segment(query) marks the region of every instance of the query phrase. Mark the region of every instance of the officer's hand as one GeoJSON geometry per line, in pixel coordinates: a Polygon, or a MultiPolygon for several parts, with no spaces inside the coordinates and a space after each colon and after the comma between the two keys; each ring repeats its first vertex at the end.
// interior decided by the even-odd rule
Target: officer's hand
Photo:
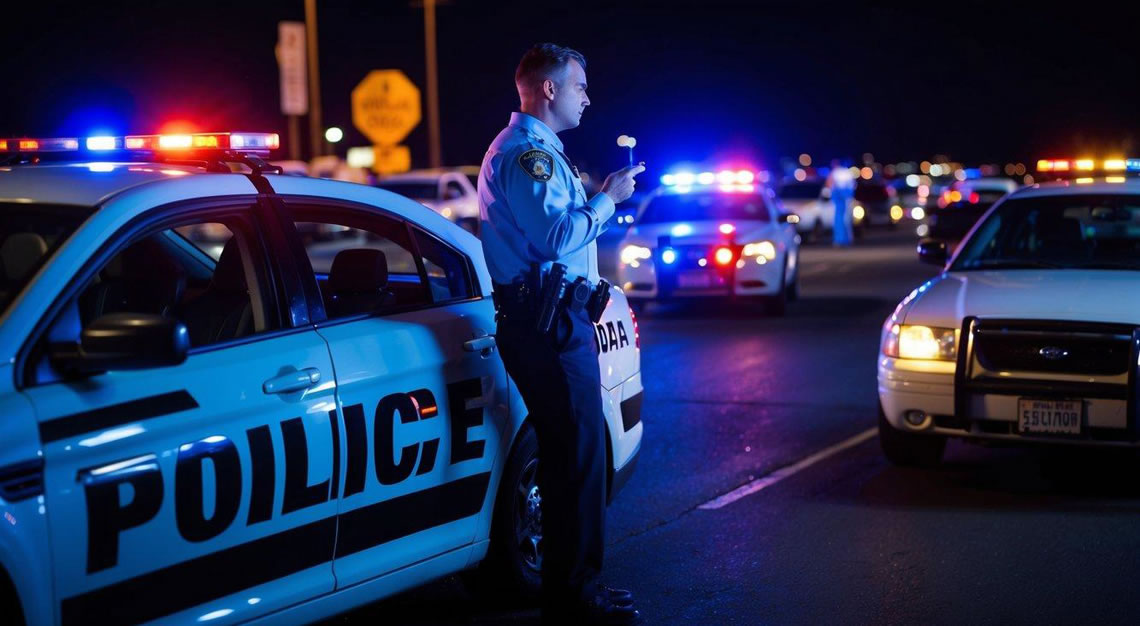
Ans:
{"type": "Polygon", "coordinates": [[[602,186],[601,191],[606,193],[612,199],[615,204],[622,202],[629,198],[633,193],[635,186],[635,182],[634,177],[646,170],[643,164],[638,165],[627,167],[611,174],[607,177],[602,186]]]}

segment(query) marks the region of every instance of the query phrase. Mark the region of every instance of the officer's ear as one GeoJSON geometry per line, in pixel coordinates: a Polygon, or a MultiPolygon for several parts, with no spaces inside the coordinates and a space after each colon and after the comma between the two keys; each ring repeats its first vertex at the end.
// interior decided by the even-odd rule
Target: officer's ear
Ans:
{"type": "Polygon", "coordinates": [[[542,84],[542,92],[545,98],[552,101],[554,99],[555,95],[556,86],[554,81],[550,79],[545,79],[542,84]]]}

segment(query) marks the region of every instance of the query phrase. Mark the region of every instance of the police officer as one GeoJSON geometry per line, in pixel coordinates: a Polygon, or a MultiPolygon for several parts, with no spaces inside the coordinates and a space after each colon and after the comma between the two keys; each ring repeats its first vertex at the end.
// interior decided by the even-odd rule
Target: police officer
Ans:
{"type": "Polygon", "coordinates": [[[599,193],[588,199],[577,169],[566,155],[557,133],[577,127],[588,101],[584,57],[576,51],[548,43],[535,46],[524,55],[514,75],[522,106],[491,144],[481,166],[479,189],[483,246],[499,307],[496,345],[530,412],[539,444],[539,481],[543,512],[542,608],[545,620],[567,618],[574,622],[634,623],[639,617],[629,592],[603,586],[596,580],[603,564],[606,475],[605,429],[600,392],[600,373],[592,325],[585,310],[562,309],[547,333],[535,324],[542,281],[535,279],[557,262],[565,266],[567,281],[583,278],[593,285],[599,281],[596,240],[615,210],[615,204],[627,200],[634,190],[634,176],[645,170],[640,164],[610,174],[599,193]]]}

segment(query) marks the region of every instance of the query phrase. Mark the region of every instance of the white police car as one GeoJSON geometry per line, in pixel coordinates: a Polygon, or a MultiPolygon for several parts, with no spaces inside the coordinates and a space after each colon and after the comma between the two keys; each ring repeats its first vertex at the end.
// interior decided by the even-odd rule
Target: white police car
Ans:
{"type": "MultiPolygon", "coordinates": [[[[1124,175],[1140,169],[1140,159],[1109,159],[1095,169],[1092,159],[1071,163],[1067,161],[1041,161],[1042,171],[1078,169],[1082,177],[1021,188],[999,201],[975,225],[940,275],[907,295],[884,324],[878,361],[879,431],[884,454],[896,464],[937,465],[947,438],[1054,444],[1140,446],[1140,408],[1135,395],[1140,350],[1140,180],[1124,175]],[[1102,169],[1109,175],[1093,177],[1102,169]]],[[[919,253],[935,263],[945,262],[945,248],[932,245],[919,253]]]]}
{"type": "Polygon", "coordinates": [[[478,202],[477,187],[479,166],[463,166],[454,168],[441,168],[417,170],[386,176],[377,183],[379,187],[416,200],[450,220],[459,224],[470,232],[478,232],[480,211],[478,202]]]}
{"type": "MultiPolygon", "coordinates": [[[[540,497],[535,486],[536,443],[524,407],[495,350],[490,281],[477,239],[420,204],[371,186],[271,174],[257,154],[277,145],[276,134],[219,134],[0,140],[0,548],[0,621],[29,623],[311,621],[483,562],[492,576],[533,589],[541,559],[540,497]],[[53,151],[72,152],[75,162],[52,162],[53,151]],[[312,233],[339,232],[333,240],[312,233]]],[[[641,390],[637,330],[622,294],[616,290],[598,331],[612,496],[629,477],[639,451],[641,390]]]]}
{"type": "Polygon", "coordinates": [[[725,170],[718,172],[665,174],[662,178],[663,185],[648,197],[619,247],[618,279],[630,301],[636,304],[686,297],[724,297],[762,300],[771,314],[783,315],[788,300],[795,298],[798,292],[797,271],[800,238],[795,229],[796,216],[783,211],[773,191],[754,172],[725,170]]]}

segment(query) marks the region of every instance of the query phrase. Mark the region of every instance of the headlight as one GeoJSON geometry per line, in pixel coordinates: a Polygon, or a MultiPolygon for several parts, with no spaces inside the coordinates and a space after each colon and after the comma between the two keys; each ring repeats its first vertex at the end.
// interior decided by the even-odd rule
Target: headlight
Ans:
{"type": "Polygon", "coordinates": [[[952,361],[956,359],[957,329],[935,328],[918,325],[905,325],[893,324],[886,332],[883,340],[882,351],[885,355],[898,358],[952,361]]]}
{"type": "Polygon", "coordinates": [[[759,242],[746,244],[743,249],[742,256],[747,257],[757,257],[761,256],[770,261],[775,260],[777,252],[775,244],[770,241],[761,241],[759,242]]]}
{"type": "Polygon", "coordinates": [[[642,246],[634,245],[628,245],[621,249],[620,256],[621,262],[627,265],[640,260],[646,260],[651,258],[652,254],[650,249],[642,246]]]}
{"type": "Polygon", "coordinates": [[[865,211],[862,206],[856,205],[853,209],[853,219],[856,221],[862,220],[865,216],[865,211]]]}

